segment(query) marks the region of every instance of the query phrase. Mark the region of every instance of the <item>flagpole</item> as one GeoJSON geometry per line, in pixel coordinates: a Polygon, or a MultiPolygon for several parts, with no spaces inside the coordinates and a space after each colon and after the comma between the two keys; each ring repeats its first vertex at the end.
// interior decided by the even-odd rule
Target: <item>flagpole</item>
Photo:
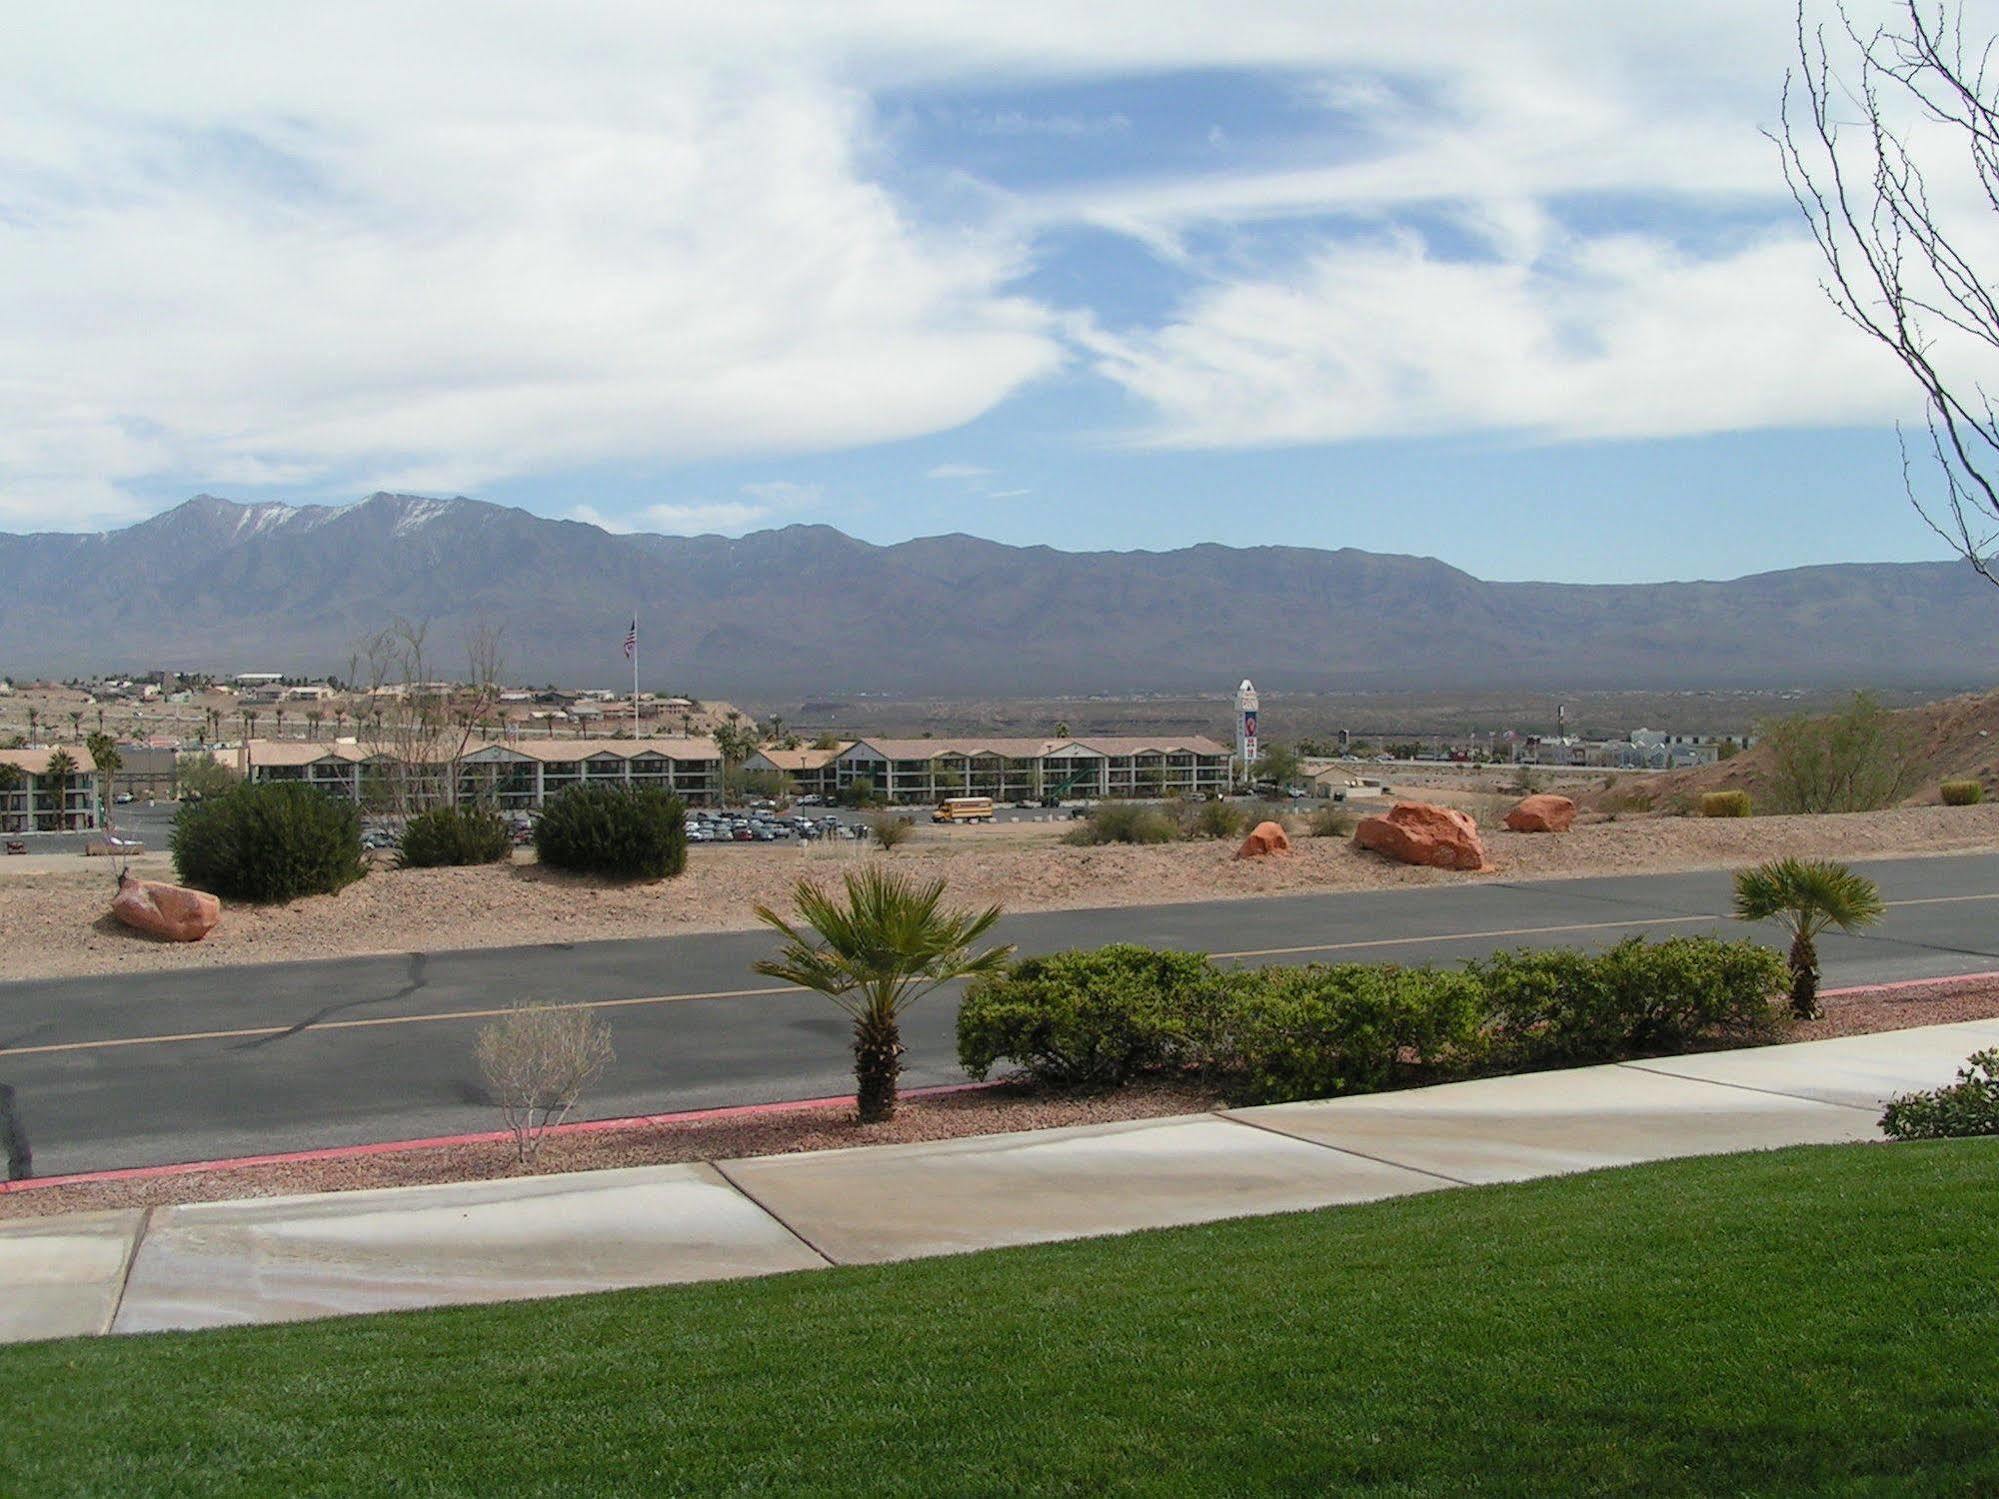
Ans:
{"type": "Polygon", "coordinates": [[[632,691],[633,721],[633,739],[637,740],[640,736],[639,683],[639,661],[638,616],[635,606],[633,614],[632,635],[633,648],[632,653],[633,679],[632,691]]]}

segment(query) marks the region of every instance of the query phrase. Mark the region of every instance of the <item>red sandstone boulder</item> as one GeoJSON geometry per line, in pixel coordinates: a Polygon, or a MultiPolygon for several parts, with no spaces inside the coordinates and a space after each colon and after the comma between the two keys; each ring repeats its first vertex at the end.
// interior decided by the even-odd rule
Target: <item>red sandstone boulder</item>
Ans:
{"type": "Polygon", "coordinates": [[[1354,840],[1361,846],[1405,863],[1450,869],[1474,871],[1490,868],[1473,818],[1458,809],[1413,802],[1398,802],[1388,813],[1364,819],[1357,827],[1354,840]]]}
{"type": "Polygon", "coordinates": [[[189,942],[202,940],[219,923],[221,908],[216,896],[162,882],[138,880],[121,873],[111,913],[123,924],[165,940],[189,942]]]}
{"type": "Polygon", "coordinates": [[[1273,821],[1266,821],[1257,825],[1246,838],[1235,854],[1236,859],[1263,857],[1274,853],[1289,852],[1291,847],[1287,834],[1281,825],[1273,821]]]}
{"type": "Polygon", "coordinates": [[[1575,803],[1568,797],[1550,794],[1534,794],[1526,797],[1508,812],[1502,820],[1508,829],[1518,832],[1566,832],[1573,823],[1576,811],[1575,803]]]}

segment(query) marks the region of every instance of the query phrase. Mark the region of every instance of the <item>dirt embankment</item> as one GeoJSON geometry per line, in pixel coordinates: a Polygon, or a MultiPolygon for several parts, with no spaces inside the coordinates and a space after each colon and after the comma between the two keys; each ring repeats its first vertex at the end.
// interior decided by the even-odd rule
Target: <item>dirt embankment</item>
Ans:
{"type": "MultiPolygon", "coordinates": [[[[1201,842],[1149,847],[1063,845],[1058,823],[1033,836],[1003,828],[959,828],[885,855],[846,848],[695,848],[682,878],[658,883],[611,885],[556,874],[529,863],[471,869],[379,871],[339,894],[264,908],[229,906],[217,931],[198,945],[163,944],[129,933],[108,918],[112,872],[102,861],[34,861],[40,868],[0,868],[0,978],[19,979],[338,956],[673,934],[752,927],[757,903],[783,907],[799,878],[833,880],[865,859],[883,859],[914,874],[947,878],[953,902],[1001,905],[1019,911],[1153,904],[1481,880],[1624,874],[1738,865],[1781,855],[1846,858],[1999,850],[1999,804],[1964,808],[1918,807],[1854,816],[1626,820],[1581,824],[1565,835],[1531,835],[1485,830],[1494,872],[1474,875],[1393,865],[1341,838],[1299,838],[1292,855],[1234,862],[1232,843],[1201,842]]],[[[140,872],[170,879],[164,859],[149,855],[140,872]]]]}
{"type": "MultiPolygon", "coordinates": [[[[1893,711],[1888,717],[1896,730],[1906,735],[1914,774],[1906,805],[1932,805],[1938,803],[1938,786],[1943,780],[1979,780],[1989,800],[1999,793],[1999,691],[1968,694],[1893,711]]],[[[1720,763],[1598,786],[1577,799],[1588,809],[1691,809],[1703,792],[1747,790],[1755,806],[1771,803],[1773,758],[1767,744],[1760,744],[1720,763]]]]}

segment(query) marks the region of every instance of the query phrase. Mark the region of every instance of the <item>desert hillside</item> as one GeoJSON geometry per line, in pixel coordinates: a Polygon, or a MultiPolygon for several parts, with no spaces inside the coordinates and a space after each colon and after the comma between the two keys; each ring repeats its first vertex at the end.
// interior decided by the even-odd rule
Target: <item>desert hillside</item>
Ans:
{"type": "MultiPolygon", "coordinates": [[[[1930,805],[1939,801],[1938,786],[1945,780],[1970,779],[1983,783],[1988,800],[1999,794],[1999,690],[1987,690],[1893,711],[1887,716],[1906,735],[1919,770],[1914,787],[1903,800],[1905,805],[1930,805]]],[[[1597,811],[1686,810],[1704,792],[1745,789],[1759,811],[1771,807],[1773,752],[1765,742],[1722,762],[1646,778],[1638,790],[1626,782],[1593,791],[1583,800],[1597,811]]]]}

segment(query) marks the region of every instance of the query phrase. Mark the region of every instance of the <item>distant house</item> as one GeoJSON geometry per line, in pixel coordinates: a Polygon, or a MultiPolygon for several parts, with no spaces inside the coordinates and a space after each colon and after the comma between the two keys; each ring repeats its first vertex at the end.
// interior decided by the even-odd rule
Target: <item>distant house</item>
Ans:
{"type": "Polygon", "coordinates": [[[833,767],[835,789],[866,779],[892,802],[929,803],[952,795],[985,795],[1008,801],[1048,797],[1103,798],[1221,794],[1230,788],[1230,749],[1204,736],[1168,737],[1121,736],[1078,739],[965,738],[961,739],[859,739],[837,752],[833,767]]]}
{"type": "Polygon", "coordinates": [[[0,749],[0,765],[12,767],[14,786],[0,789],[0,832],[77,831],[97,829],[102,819],[102,800],[95,762],[86,746],[80,744],[29,749],[0,749]],[[77,769],[65,779],[49,774],[49,764],[58,751],[67,753],[77,769]]]}
{"type": "MultiPolygon", "coordinates": [[[[512,810],[535,810],[564,788],[588,782],[650,787],[671,792],[692,803],[716,802],[721,796],[721,755],[711,740],[692,738],[646,739],[536,739],[474,743],[458,761],[457,799],[512,810]]],[[[355,801],[368,803],[380,776],[395,764],[393,757],[347,741],[329,745],[298,741],[250,740],[239,749],[239,768],[248,781],[299,781],[355,801]]],[[[432,795],[442,800],[456,743],[427,757],[418,773],[432,795]]]]}
{"type": "Polygon", "coordinates": [[[834,795],[838,788],[837,763],[841,754],[852,745],[850,740],[825,749],[809,747],[793,749],[771,748],[757,750],[744,761],[745,771],[778,773],[788,777],[796,791],[802,794],[834,795]]]}

